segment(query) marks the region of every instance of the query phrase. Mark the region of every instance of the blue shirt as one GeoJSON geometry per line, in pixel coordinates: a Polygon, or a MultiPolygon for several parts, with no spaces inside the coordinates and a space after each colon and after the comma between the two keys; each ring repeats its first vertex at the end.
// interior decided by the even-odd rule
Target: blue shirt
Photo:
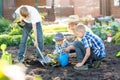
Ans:
{"type": "Polygon", "coordinates": [[[100,58],[104,58],[106,56],[104,43],[103,42],[98,36],[92,33],[88,32],[87,31],[82,39],[82,44],[83,44],[85,48],[89,48],[92,49],[93,53],[100,57],[100,58]]]}
{"type": "Polygon", "coordinates": [[[57,44],[55,45],[55,49],[53,53],[56,54],[63,53],[65,48],[69,46],[70,44],[66,39],[63,44],[59,45],[57,44]]]}

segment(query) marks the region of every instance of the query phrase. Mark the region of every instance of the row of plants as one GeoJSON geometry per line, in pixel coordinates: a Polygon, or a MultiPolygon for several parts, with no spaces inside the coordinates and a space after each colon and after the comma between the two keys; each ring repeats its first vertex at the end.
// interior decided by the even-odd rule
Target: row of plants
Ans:
{"type": "MultiPolygon", "coordinates": [[[[12,36],[4,34],[5,35],[0,35],[0,45],[3,44],[5,44],[9,46],[18,46],[20,43],[21,35],[16,35],[12,36]]],[[[53,35],[48,35],[50,36],[44,36],[44,44],[47,45],[53,45],[54,43],[54,41],[52,41],[53,37],[53,35]]],[[[28,38],[27,45],[32,45],[33,44],[31,40],[28,38]]]]}
{"type": "Polygon", "coordinates": [[[118,22],[113,21],[108,24],[105,24],[101,26],[97,24],[98,25],[94,25],[94,27],[92,29],[93,33],[94,33],[100,37],[104,40],[106,40],[107,36],[107,34],[111,34],[113,38],[112,39],[113,42],[117,44],[120,44],[120,35],[119,37],[120,33],[120,23],[118,22]]]}
{"type": "MultiPolygon", "coordinates": [[[[4,18],[0,18],[0,28],[1,26],[0,33],[0,45],[4,43],[5,44],[9,46],[18,46],[19,45],[22,34],[22,29],[16,24],[18,23],[13,22],[12,24],[11,22],[4,18]]],[[[55,32],[61,31],[62,32],[66,32],[67,30],[67,26],[65,25],[59,24],[61,25],[47,25],[49,26],[43,25],[44,40],[44,44],[46,45],[50,45],[48,44],[53,45],[54,43],[54,41],[52,41],[54,34],[55,33],[51,34],[48,34],[50,35],[46,34],[46,33],[55,32]]],[[[31,40],[29,38],[27,44],[29,45],[33,44],[31,40]]],[[[34,37],[32,33],[31,35],[33,37],[34,37]]]]}
{"type": "MultiPolygon", "coordinates": [[[[0,21],[0,28],[1,26],[0,33],[0,44],[4,43],[8,45],[9,46],[15,46],[19,44],[20,43],[20,39],[22,34],[22,29],[19,27],[18,27],[17,23],[12,23],[9,21],[3,18],[1,18],[0,21]],[[5,35],[6,34],[8,35],[5,35]]],[[[102,25],[97,24],[96,23],[92,29],[93,33],[97,34],[99,36],[104,40],[106,40],[106,38],[107,34],[111,34],[113,38],[112,39],[113,42],[120,45],[120,24],[119,22],[111,21],[110,23],[102,25]]],[[[60,25],[54,24],[56,25],[43,25],[44,39],[44,41],[45,45],[50,44],[54,44],[54,42],[52,41],[54,33],[52,34],[50,34],[48,33],[54,32],[58,32],[58,31],[62,32],[66,32],[68,31],[67,29],[67,25],[59,24],[60,25]],[[47,32],[49,35],[46,35],[47,32]]],[[[32,43],[32,42],[29,38],[28,40],[28,45],[31,45],[32,43]]]]}

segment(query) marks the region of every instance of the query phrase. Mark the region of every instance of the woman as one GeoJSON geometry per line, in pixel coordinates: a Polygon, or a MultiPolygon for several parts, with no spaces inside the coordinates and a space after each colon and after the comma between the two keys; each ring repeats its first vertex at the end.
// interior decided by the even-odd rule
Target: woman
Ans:
{"type": "MultiPolygon", "coordinates": [[[[18,56],[18,62],[22,62],[23,61],[25,56],[24,55],[26,47],[27,37],[28,39],[28,34],[26,33],[30,33],[33,27],[33,30],[35,38],[34,46],[36,46],[34,47],[38,46],[42,52],[44,48],[44,46],[43,35],[41,23],[41,18],[39,13],[36,8],[33,7],[28,5],[23,5],[21,6],[20,7],[16,9],[15,14],[17,14],[19,18],[20,21],[24,21],[25,25],[23,27],[22,36],[19,47],[18,56]]],[[[36,52],[36,56],[37,60],[39,58],[41,58],[41,57],[38,51],[36,52]]]]}

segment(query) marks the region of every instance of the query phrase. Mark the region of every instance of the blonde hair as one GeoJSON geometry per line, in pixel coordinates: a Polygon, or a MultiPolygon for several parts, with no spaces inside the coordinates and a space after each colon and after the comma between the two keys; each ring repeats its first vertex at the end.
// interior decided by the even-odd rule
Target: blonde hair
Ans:
{"type": "Polygon", "coordinates": [[[28,9],[27,8],[23,6],[23,7],[20,8],[20,13],[22,17],[27,18],[29,15],[28,9]]]}
{"type": "Polygon", "coordinates": [[[74,30],[78,32],[79,30],[83,30],[86,31],[85,26],[84,24],[78,24],[78,25],[74,27],[74,30]]]}

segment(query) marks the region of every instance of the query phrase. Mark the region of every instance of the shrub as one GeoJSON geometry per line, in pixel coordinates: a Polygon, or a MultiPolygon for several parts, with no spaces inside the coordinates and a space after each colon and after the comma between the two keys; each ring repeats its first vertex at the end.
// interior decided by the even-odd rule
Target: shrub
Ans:
{"type": "Polygon", "coordinates": [[[5,44],[9,46],[14,46],[19,45],[20,41],[21,35],[17,35],[11,36],[7,35],[3,34],[5,35],[0,35],[0,45],[4,43],[5,44]]]}
{"type": "Polygon", "coordinates": [[[113,35],[112,42],[114,42],[116,44],[120,45],[120,32],[118,32],[114,37],[113,35]]]}
{"type": "Polygon", "coordinates": [[[10,24],[10,28],[11,28],[9,33],[7,34],[12,35],[21,35],[22,33],[22,29],[18,26],[17,22],[16,24],[15,21],[14,22],[10,24]]]}
{"type": "Polygon", "coordinates": [[[10,28],[9,26],[10,22],[10,21],[4,18],[0,18],[0,34],[6,33],[9,32],[10,28]]]}
{"type": "Polygon", "coordinates": [[[48,35],[44,36],[44,44],[47,45],[54,45],[55,44],[53,40],[53,36],[55,35],[51,34],[53,35],[48,35]]]}

